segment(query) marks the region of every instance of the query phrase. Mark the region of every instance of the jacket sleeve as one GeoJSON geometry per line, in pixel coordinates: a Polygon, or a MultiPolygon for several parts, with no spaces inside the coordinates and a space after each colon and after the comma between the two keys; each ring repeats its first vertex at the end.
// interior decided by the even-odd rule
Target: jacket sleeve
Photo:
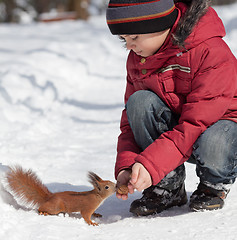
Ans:
{"type": "Polygon", "coordinates": [[[139,162],[144,165],[151,175],[154,185],[156,184],[170,172],[187,160],[190,156],[192,152],[192,146],[200,135],[211,125],[218,121],[226,112],[232,100],[237,88],[236,59],[227,51],[221,54],[220,53],[221,49],[217,49],[211,52],[207,51],[202,56],[203,59],[202,64],[192,80],[192,90],[187,97],[186,102],[183,106],[179,123],[174,129],[163,134],[135,158],[135,162],[139,162]]]}
{"type": "MultiPolygon", "coordinates": [[[[124,109],[122,113],[121,121],[120,125],[121,133],[118,138],[117,151],[117,155],[115,167],[115,177],[117,178],[118,173],[122,170],[124,169],[131,168],[131,166],[135,163],[135,159],[141,151],[134,139],[134,137],[127,118],[126,110],[124,109]]],[[[127,83],[125,95],[125,104],[127,103],[129,96],[131,96],[135,91],[132,82],[130,81],[129,74],[127,77],[127,83]]]]}

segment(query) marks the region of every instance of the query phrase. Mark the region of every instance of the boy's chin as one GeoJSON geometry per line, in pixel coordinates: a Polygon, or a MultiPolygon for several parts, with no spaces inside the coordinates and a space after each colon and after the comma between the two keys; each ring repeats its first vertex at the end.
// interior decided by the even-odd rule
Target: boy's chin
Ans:
{"type": "Polygon", "coordinates": [[[146,58],[144,57],[149,57],[150,56],[154,54],[151,54],[145,53],[142,51],[138,51],[140,52],[136,52],[135,51],[136,55],[146,58]]]}

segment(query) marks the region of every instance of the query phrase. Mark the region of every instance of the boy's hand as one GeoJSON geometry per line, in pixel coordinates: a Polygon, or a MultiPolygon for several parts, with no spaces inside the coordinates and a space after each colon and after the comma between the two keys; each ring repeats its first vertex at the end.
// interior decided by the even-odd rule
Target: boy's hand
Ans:
{"type": "MultiPolygon", "coordinates": [[[[123,185],[123,184],[128,186],[129,193],[132,194],[133,194],[135,189],[137,189],[139,191],[141,191],[151,186],[152,185],[152,181],[151,177],[149,173],[143,165],[139,163],[135,163],[132,168],[132,170],[126,169],[128,170],[123,170],[118,174],[117,181],[117,186],[123,185]]],[[[127,200],[128,196],[129,195],[123,195],[116,193],[117,198],[124,200],[127,200]]]]}
{"type": "Polygon", "coordinates": [[[130,183],[133,187],[133,188],[139,190],[137,191],[141,191],[151,186],[152,184],[152,180],[150,174],[144,166],[140,163],[135,163],[132,168],[131,178],[130,183]]]}
{"type": "MultiPolygon", "coordinates": [[[[127,185],[129,190],[129,192],[131,195],[134,191],[133,188],[129,182],[131,178],[131,170],[129,169],[125,169],[127,170],[123,170],[119,172],[117,179],[117,187],[121,186],[122,185],[127,185]]],[[[124,200],[127,200],[128,196],[127,194],[125,195],[120,194],[116,193],[117,198],[124,200]]]]}

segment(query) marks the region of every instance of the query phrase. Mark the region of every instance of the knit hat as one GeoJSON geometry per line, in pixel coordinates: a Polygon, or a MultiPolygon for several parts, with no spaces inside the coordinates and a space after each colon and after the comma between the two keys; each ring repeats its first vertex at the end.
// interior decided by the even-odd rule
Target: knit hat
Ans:
{"type": "Polygon", "coordinates": [[[142,34],[158,32],[165,30],[173,26],[178,14],[178,11],[175,6],[173,0],[110,0],[106,13],[107,23],[112,34],[116,35],[131,34],[142,34]]]}

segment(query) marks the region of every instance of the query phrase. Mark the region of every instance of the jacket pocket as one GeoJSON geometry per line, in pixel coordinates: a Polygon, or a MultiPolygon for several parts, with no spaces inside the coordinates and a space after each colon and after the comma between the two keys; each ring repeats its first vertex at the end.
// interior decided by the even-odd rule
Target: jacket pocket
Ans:
{"type": "Polygon", "coordinates": [[[163,87],[165,92],[170,93],[185,94],[185,95],[189,93],[191,90],[191,80],[189,79],[181,79],[180,77],[176,76],[169,76],[171,77],[167,77],[162,81],[163,87]]]}

